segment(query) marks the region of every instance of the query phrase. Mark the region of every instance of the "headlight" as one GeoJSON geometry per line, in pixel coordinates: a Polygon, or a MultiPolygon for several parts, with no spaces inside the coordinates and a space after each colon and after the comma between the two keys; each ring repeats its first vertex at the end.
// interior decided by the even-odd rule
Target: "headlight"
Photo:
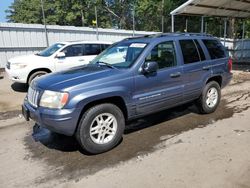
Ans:
{"type": "Polygon", "coordinates": [[[18,63],[16,64],[11,64],[11,69],[21,69],[26,67],[28,65],[24,63],[18,63]]]}
{"type": "Polygon", "coordinates": [[[40,102],[40,106],[50,108],[60,109],[64,107],[68,100],[69,94],[64,92],[57,92],[46,90],[45,90],[41,98],[40,102]]]}

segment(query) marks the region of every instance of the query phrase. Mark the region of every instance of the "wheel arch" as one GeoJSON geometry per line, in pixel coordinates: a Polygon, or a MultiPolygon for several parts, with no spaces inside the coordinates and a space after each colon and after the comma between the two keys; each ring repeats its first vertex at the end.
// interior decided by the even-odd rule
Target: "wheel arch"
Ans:
{"type": "Polygon", "coordinates": [[[222,76],[220,75],[215,75],[213,76],[208,79],[207,78],[206,84],[212,81],[214,81],[218,83],[221,88],[222,84],[222,76]]]}
{"type": "Polygon", "coordinates": [[[82,117],[82,116],[87,110],[96,105],[106,103],[110,103],[116,105],[122,112],[126,121],[128,118],[128,112],[126,104],[124,98],[120,96],[112,96],[110,97],[102,98],[100,99],[91,101],[84,105],[84,106],[81,110],[77,123],[76,130],[82,117]]]}
{"type": "Polygon", "coordinates": [[[36,72],[40,71],[44,71],[48,73],[49,73],[53,72],[49,69],[47,68],[37,68],[35,69],[34,69],[29,73],[26,81],[27,84],[29,80],[31,75],[35,73],[36,72]]]}

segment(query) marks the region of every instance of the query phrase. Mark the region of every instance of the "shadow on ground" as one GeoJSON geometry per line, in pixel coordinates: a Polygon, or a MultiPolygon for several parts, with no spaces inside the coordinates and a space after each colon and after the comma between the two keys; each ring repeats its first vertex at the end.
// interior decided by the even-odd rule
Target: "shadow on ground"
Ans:
{"type": "Polygon", "coordinates": [[[40,181],[45,181],[63,176],[68,179],[77,178],[79,174],[84,175],[92,174],[101,169],[117,164],[135,157],[147,154],[159,148],[160,143],[181,133],[196,128],[201,128],[220,119],[231,117],[235,110],[225,106],[225,101],[222,101],[219,107],[215,113],[207,115],[203,115],[197,114],[196,108],[194,106],[186,105],[157,113],[134,121],[128,122],[123,139],[119,145],[109,152],[97,155],[84,155],[80,147],[74,137],[69,137],[52,133],[48,130],[37,125],[33,126],[33,134],[25,137],[25,145],[29,152],[26,158],[38,159],[40,161],[45,161],[49,166],[53,166],[53,169],[61,168],[60,173],[54,173],[40,181]]]}
{"type": "Polygon", "coordinates": [[[14,83],[11,84],[12,91],[13,90],[17,92],[20,92],[24,93],[28,91],[28,85],[27,84],[14,82],[14,83]]]}

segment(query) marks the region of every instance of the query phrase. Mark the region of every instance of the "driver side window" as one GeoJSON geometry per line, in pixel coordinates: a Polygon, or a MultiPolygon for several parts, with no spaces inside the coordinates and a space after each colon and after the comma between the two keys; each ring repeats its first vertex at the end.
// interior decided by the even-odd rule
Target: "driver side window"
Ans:
{"type": "Polygon", "coordinates": [[[66,57],[82,56],[83,56],[83,48],[82,44],[74,44],[76,45],[71,45],[63,49],[62,52],[64,52],[66,57]]]}
{"type": "Polygon", "coordinates": [[[151,50],[150,54],[146,57],[145,62],[154,61],[158,63],[158,65],[159,69],[163,69],[163,68],[176,66],[177,64],[175,50],[173,41],[166,41],[168,42],[164,42],[157,45],[151,50]]]}

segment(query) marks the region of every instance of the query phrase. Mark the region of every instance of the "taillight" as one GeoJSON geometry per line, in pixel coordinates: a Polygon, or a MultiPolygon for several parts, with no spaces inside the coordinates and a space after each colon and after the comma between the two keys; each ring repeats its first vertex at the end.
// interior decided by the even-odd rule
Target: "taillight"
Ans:
{"type": "Polygon", "coordinates": [[[231,72],[232,70],[232,62],[233,64],[232,58],[229,58],[228,63],[228,71],[231,72]]]}

